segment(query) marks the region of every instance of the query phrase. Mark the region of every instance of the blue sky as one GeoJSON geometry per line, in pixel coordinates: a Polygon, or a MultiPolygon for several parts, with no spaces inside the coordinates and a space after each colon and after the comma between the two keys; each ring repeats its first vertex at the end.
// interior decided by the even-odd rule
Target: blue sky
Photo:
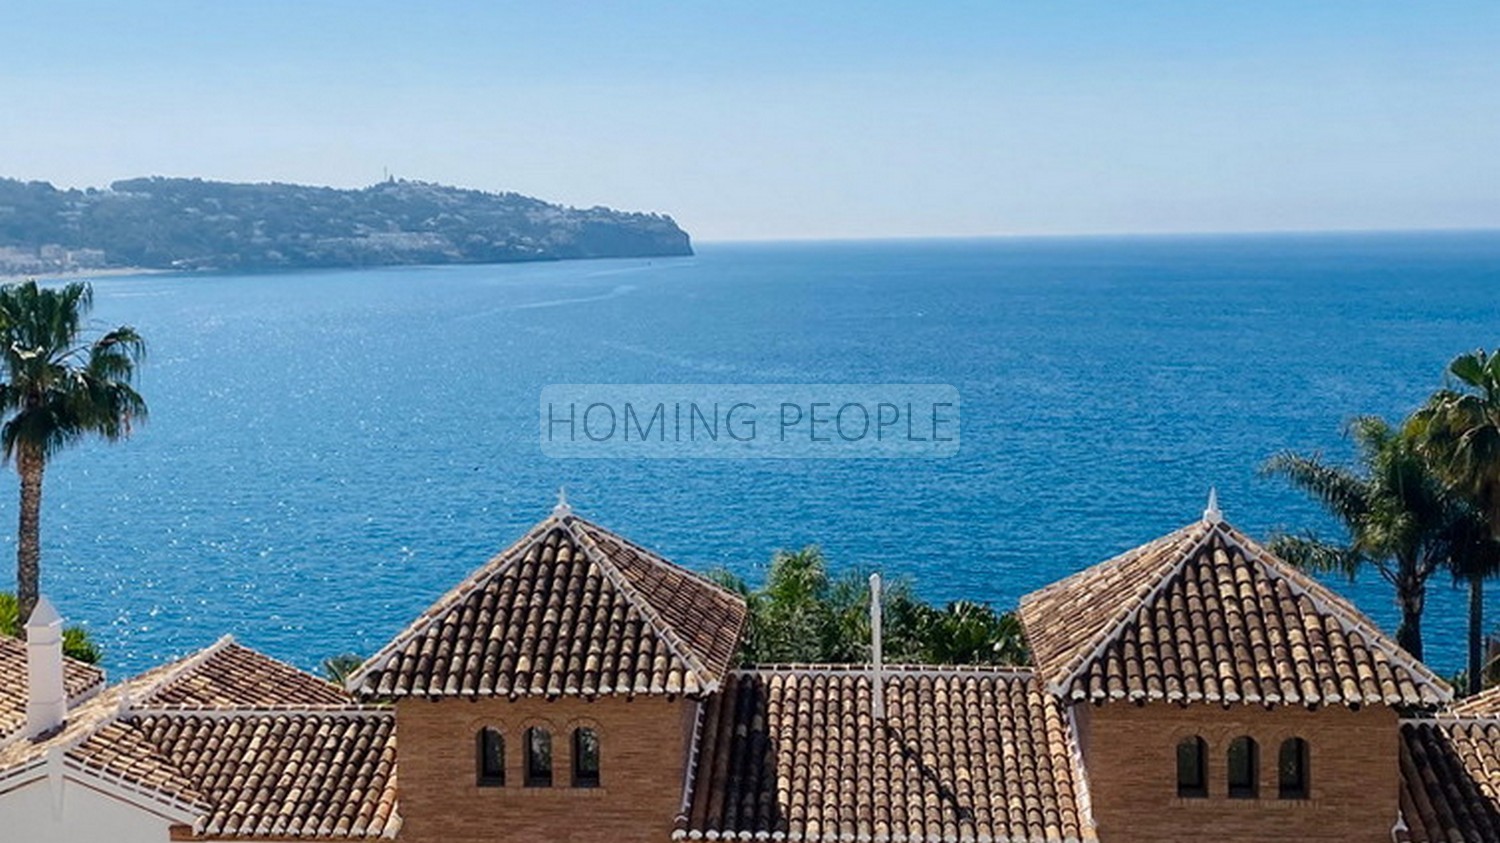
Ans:
{"type": "Polygon", "coordinates": [[[1211,3],[714,3],[283,2],[49,2],[0,4],[0,174],[82,187],[147,173],[358,186],[379,180],[385,167],[401,177],[525,192],[557,202],[667,211],[700,239],[1500,227],[1500,3],[1297,2],[1211,3]]]}

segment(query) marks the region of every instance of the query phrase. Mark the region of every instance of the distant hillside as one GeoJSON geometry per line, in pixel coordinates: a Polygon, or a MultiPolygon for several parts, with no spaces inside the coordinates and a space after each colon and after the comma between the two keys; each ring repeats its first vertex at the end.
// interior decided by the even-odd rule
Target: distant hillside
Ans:
{"type": "Polygon", "coordinates": [[[0,179],[0,275],[111,268],[253,270],[419,264],[508,262],[584,258],[691,255],[690,237],[667,215],[615,211],[607,208],[575,209],[512,193],[493,194],[426,183],[394,180],[355,190],[282,184],[247,184],[156,177],[116,181],[106,190],[58,190],[48,183],[0,179]]]}

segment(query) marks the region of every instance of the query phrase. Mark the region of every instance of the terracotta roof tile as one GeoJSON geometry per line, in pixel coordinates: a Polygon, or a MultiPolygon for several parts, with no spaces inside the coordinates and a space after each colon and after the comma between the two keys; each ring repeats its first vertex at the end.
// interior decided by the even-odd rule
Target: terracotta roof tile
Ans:
{"type": "Polygon", "coordinates": [[[1500,685],[1458,700],[1448,708],[1448,712],[1456,715],[1475,716],[1491,716],[1500,715],[1500,685]]]}
{"type": "Polygon", "coordinates": [[[1403,651],[1351,605],[1318,582],[1276,558],[1244,534],[1221,522],[1205,520],[1022,598],[1020,611],[1039,671],[1051,690],[1073,700],[1106,701],[1111,699],[1302,704],[1370,704],[1434,706],[1451,699],[1451,689],[1419,661],[1403,651]]]}
{"type": "MultiPolygon", "coordinates": [[[[0,677],[5,677],[0,682],[0,743],[4,741],[25,726],[28,690],[26,646],[24,640],[0,634],[0,677]]],[[[104,671],[92,665],[69,658],[64,659],[64,685],[70,700],[79,700],[100,689],[105,681],[104,671]]]]}
{"type": "Polygon", "coordinates": [[[716,687],[734,653],[745,616],[744,602],[708,581],[569,513],[550,517],[431,607],[351,678],[348,686],[361,696],[383,698],[411,695],[526,696],[669,694],[699,695],[716,687]]]}
{"type": "Polygon", "coordinates": [[[394,837],[402,824],[396,801],[394,716],[389,710],[354,707],[345,693],[319,679],[224,639],[203,651],[153,669],[70,708],[67,721],[58,732],[0,747],[0,779],[30,775],[54,749],[62,751],[65,764],[116,782],[191,822],[194,835],[211,839],[334,839],[394,837]]]}
{"type": "Polygon", "coordinates": [[[77,745],[67,750],[67,757],[91,769],[155,792],[173,801],[190,806],[193,811],[206,810],[211,806],[198,790],[197,784],[188,777],[183,770],[162,754],[157,746],[127,722],[112,719],[101,724],[77,745]]]}
{"type": "Polygon", "coordinates": [[[866,667],[803,667],[734,672],[708,704],[699,728],[699,753],[686,812],[677,822],[677,839],[870,840],[913,841],[968,840],[1053,841],[1096,839],[1078,774],[1076,749],[1063,703],[1045,692],[1028,670],[893,668],[884,673],[887,719],[878,723],[873,716],[870,679],[866,667]]]}
{"type": "Polygon", "coordinates": [[[578,535],[604,555],[657,614],[662,626],[680,637],[685,652],[695,658],[705,676],[722,676],[733,660],[739,644],[739,627],[743,625],[746,609],[743,599],[666,560],[652,552],[586,521],[579,520],[575,522],[578,535]]]}
{"type": "MultiPolygon", "coordinates": [[[[33,738],[23,738],[0,748],[0,781],[43,762],[48,751],[54,748],[69,750],[80,746],[97,732],[110,724],[120,715],[123,703],[161,679],[186,661],[185,659],[152,670],[119,684],[105,689],[81,703],[69,707],[65,723],[61,729],[33,738]]],[[[122,773],[134,783],[149,787],[149,782],[130,779],[129,770],[118,764],[110,764],[111,772],[122,773]]]]}
{"type": "Polygon", "coordinates": [[[210,808],[193,827],[196,836],[212,839],[274,837],[329,839],[394,837],[400,827],[396,788],[396,744],[394,715],[389,711],[352,709],[342,712],[156,714],[130,718],[124,723],[171,764],[210,808]]]}
{"type": "Polygon", "coordinates": [[[1500,722],[1489,718],[1443,718],[1402,723],[1400,812],[1406,829],[1397,839],[1420,843],[1490,843],[1500,839],[1500,722]]]}
{"type": "Polygon", "coordinates": [[[154,687],[143,697],[133,701],[137,707],[166,707],[175,706],[198,707],[228,706],[245,707],[347,705],[353,700],[341,687],[226,639],[203,652],[191,670],[185,670],[154,687]]]}

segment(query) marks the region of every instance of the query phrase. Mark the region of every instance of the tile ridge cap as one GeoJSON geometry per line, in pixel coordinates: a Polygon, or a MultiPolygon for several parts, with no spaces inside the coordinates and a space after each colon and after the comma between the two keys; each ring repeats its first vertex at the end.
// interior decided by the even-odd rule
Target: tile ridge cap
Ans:
{"type": "Polygon", "coordinates": [[[1359,634],[1369,646],[1378,647],[1393,661],[1404,665],[1418,675],[1419,679],[1434,687],[1439,693],[1439,702],[1450,702],[1454,699],[1451,687],[1420,660],[1408,653],[1355,609],[1332,593],[1323,585],[1294,567],[1282,561],[1249,537],[1226,523],[1217,526],[1226,541],[1238,548],[1251,560],[1276,577],[1283,579],[1294,591],[1307,595],[1317,609],[1335,618],[1347,633],[1354,632],[1359,634]]]}
{"type": "MultiPolygon", "coordinates": [[[[1022,679],[1036,678],[1037,672],[1034,667],[1023,665],[942,665],[898,664],[882,666],[881,673],[885,676],[921,676],[1002,677],[1022,679]]],[[[839,675],[869,676],[873,669],[869,663],[768,663],[731,668],[730,673],[739,676],[798,675],[802,676],[839,675]]]]}
{"type": "Polygon", "coordinates": [[[554,513],[538,523],[513,543],[497,553],[433,602],[395,636],[360,665],[343,683],[344,689],[352,695],[381,696],[379,690],[363,691],[359,688],[373,671],[385,669],[396,653],[412,641],[424,635],[452,605],[494,576],[523,560],[527,552],[546,536],[550,530],[563,524],[562,517],[554,513]]]}
{"type": "MultiPolygon", "coordinates": [[[[599,566],[611,583],[640,613],[642,617],[672,653],[697,675],[701,686],[699,693],[709,693],[717,688],[721,677],[709,676],[706,668],[671,626],[660,615],[658,610],[649,601],[610,560],[587,530],[575,528],[573,521],[578,519],[570,517],[562,520],[563,527],[587,555],[590,560],[599,566]]],[[[684,688],[681,693],[689,693],[684,688]]]]}
{"type": "Polygon", "coordinates": [[[1175,540],[1180,540],[1187,532],[1205,523],[1200,520],[1182,526],[1102,560],[1086,566],[1067,575],[1021,596],[1018,601],[1018,609],[1052,593],[1066,590],[1092,573],[1102,569],[1120,566],[1127,562],[1141,557],[1154,550],[1175,540]]]}
{"type": "Polygon", "coordinates": [[[1194,527],[1206,527],[1201,534],[1169,563],[1161,562],[1154,569],[1155,581],[1147,592],[1118,610],[1095,634],[1090,646],[1065,663],[1062,675],[1055,681],[1048,681],[1046,690],[1058,696],[1067,696],[1066,690],[1078,677],[1087,665],[1091,663],[1119,638],[1125,628],[1173,582],[1178,575],[1218,531],[1220,525],[1208,523],[1200,520],[1181,528],[1163,539],[1179,534],[1178,541],[1188,540],[1194,527]]]}
{"type": "Polygon", "coordinates": [[[151,717],[201,717],[207,719],[224,719],[236,717],[263,717],[286,716],[330,717],[343,716],[353,718],[393,716],[395,711],[389,707],[364,705],[353,703],[345,705],[311,706],[307,705],[296,705],[284,707],[268,706],[217,706],[209,705],[147,706],[131,708],[124,717],[131,719],[151,717]]]}
{"type": "Polygon", "coordinates": [[[572,512],[570,518],[588,530],[598,531],[627,546],[631,549],[649,558],[649,560],[683,572],[700,584],[713,590],[737,604],[743,605],[747,602],[743,596],[714,581],[701,573],[669,559],[659,553],[636,542],[606,527],[572,512]]]}
{"type": "Polygon", "coordinates": [[[130,680],[121,683],[122,692],[121,703],[123,707],[131,707],[137,699],[144,700],[159,693],[184,678],[215,654],[236,643],[232,635],[225,634],[211,644],[182,659],[174,665],[169,664],[163,674],[157,677],[140,689],[128,689],[130,680]]]}

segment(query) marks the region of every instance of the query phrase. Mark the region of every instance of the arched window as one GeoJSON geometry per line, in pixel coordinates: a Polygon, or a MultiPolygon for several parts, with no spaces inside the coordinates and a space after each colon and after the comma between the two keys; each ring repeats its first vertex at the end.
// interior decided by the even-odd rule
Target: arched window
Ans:
{"type": "Polygon", "coordinates": [[[1258,748],[1255,740],[1247,736],[1241,736],[1230,742],[1227,754],[1228,794],[1231,798],[1256,798],[1258,778],[1258,748]]]}
{"type": "Polygon", "coordinates": [[[504,745],[503,735],[496,729],[487,727],[478,731],[476,752],[478,771],[478,785],[482,787],[503,786],[505,782],[504,745]]]}
{"type": "Polygon", "coordinates": [[[1207,796],[1206,758],[1207,750],[1205,742],[1201,737],[1193,736],[1182,739],[1177,746],[1177,788],[1179,797],[1188,798],[1201,798],[1207,796]]]}
{"type": "Polygon", "coordinates": [[[1307,799],[1309,795],[1309,751],[1307,742],[1303,738],[1294,737],[1283,741],[1279,750],[1278,767],[1278,796],[1282,799],[1307,799]]]}
{"type": "Polygon", "coordinates": [[[552,783],[552,742],[550,732],[544,728],[532,727],[525,731],[525,786],[530,787],[550,787],[552,783]]]}
{"type": "Polygon", "coordinates": [[[600,783],[600,746],[597,732],[590,728],[577,728],[573,734],[573,786],[583,788],[599,787],[600,783]]]}

